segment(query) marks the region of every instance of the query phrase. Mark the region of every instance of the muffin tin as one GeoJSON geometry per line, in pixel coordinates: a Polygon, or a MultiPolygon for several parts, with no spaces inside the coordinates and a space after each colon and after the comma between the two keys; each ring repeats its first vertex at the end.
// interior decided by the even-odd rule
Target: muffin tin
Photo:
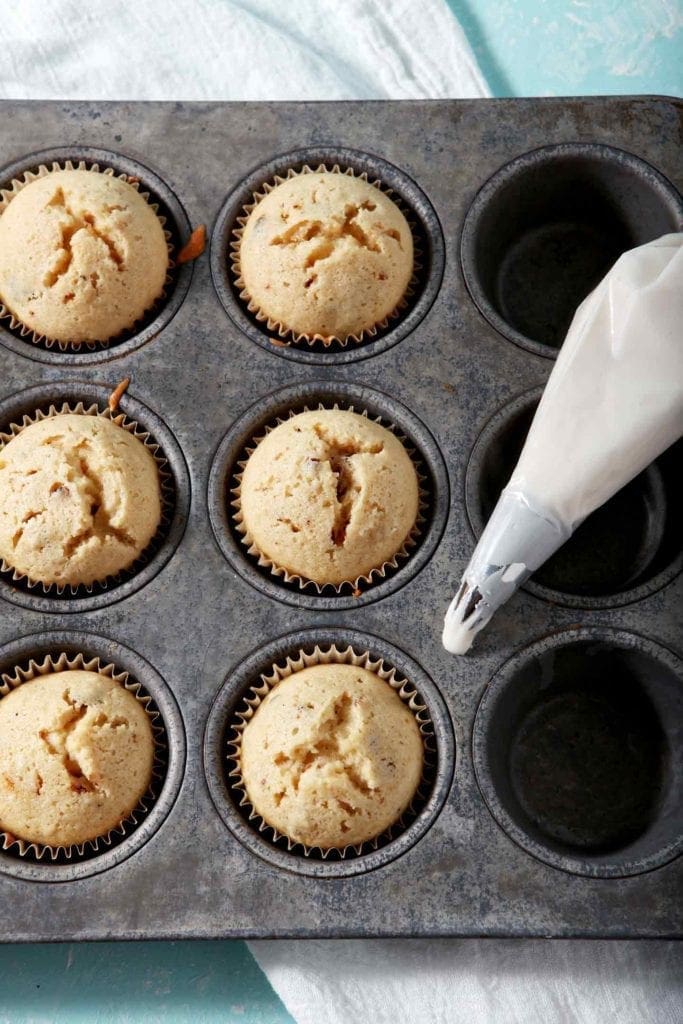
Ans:
{"type": "Polygon", "coordinates": [[[70,353],[38,346],[0,326],[0,429],[31,409],[64,402],[102,405],[121,378],[132,378],[120,410],[151,433],[167,459],[172,499],[168,522],[148,562],[126,579],[96,594],[39,595],[0,580],[0,671],[48,652],[95,655],[131,673],[162,714],[168,752],[162,789],[137,828],[97,855],[52,863],[0,849],[0,892],[6,912],[5,941],[103,938],[402,935],[678,936],[683,928],[683,674],[680,443],[586,524],[581,535],[502,609],[465,659],[448,656],[439,643],[443,613],[522,438],[570,311],[621,249],[682,226],[679,102],[656,98],[305,104],[114,104],[3,102],[2,182],[43,162],[84,159],[132,175],[161,202],[173,237],[183,243],[192,227],[206,222],[211,246],[196,263],[181,267],[166,301],[140,332],[105,349],[70,353]],[[370,652],[414,686],[434,730],[428,792],[404,827],[374,849],[348,858],[307,856],[269,838],[242,814],[227,777],[226,727],[252,684],[275,662],[333,644],[370,652]],[[380,418],[406,437],[420,465],[427,502],[424,525],[408,560],[359,593],[310,592],[287,584],[252,561],[229,523],[226,489],[240,453],[255,431],[286,411],[336,402],[380,418]],[[227,244],[236,216],[254,188],[291,166],[348,166],[391,189],[411,218],[422,255],[418,286],[406,313],[373,338],[333,350],[274,343],[241,303],[229,277],[227,244]]]}

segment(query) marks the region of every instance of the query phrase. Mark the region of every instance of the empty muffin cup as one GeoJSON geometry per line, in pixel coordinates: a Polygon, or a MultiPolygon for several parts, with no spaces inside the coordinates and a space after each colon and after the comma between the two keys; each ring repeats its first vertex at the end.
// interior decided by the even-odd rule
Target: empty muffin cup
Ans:
{"type": "MultiPolygon", "coordinates": [[[[221,818],[239,840],[254,853],[277,866],[300,874],[321,877],[350,876],[382,866],[407,850],[424,834],[438,814],[450,785],[454,764],[454,742],[447,710],[435,686],[420,667],[396,649],[377,638],[346,629],[313,629],[276,640],[247,658],[226,680],[211,709],[204,740],[204,763],[212,798],[221,818]],[[284,680],[307,668],[330,665],[354,666],[375,675],[393,690],[414,717],[423,743],[422,774],[410,803],[392,825],[374,838],[354,845],[338,846],[323,849],[290,839],[264,820],[251,803],[242,774],[241,760],[242,734],[265,698],[284,680]]],[[[336,733],[321,735],[303,759],[301,771],[315,766],[316,758],[333,757],[340,763],[351,756],[343,745],[337,749],[336,733]]],[[[341,777],[357,774],[351,760],[344,763],[341,777]]],[[[338,726],[345,737],[350,723],[338,726]]],[[[353,781],[365,791],[363,779],[353,781]]]]}
{"type": "MultiPolygon", "coordinates": [[[[580,608],[601,608],[621,606],[647,597],[669,583],[683,569],[683,549],[680,526],[683,515],[683,488],[680,471],[683,442],[678,441],[606,503],[590,515],[561,548],[535,572],[524,587],[534,595],[557,604],[580,608]]],[[[472,451],[466,473],[466,508],[474,534],[478,539],[515,467],[543,390],[535,389],[517,397],[497,412],[485,426],[472,451]]]]}
{"type": "Polygon", "coordinates": [[[461,239],[461,261],[466,284],[477,307],[501,335],[534,353],[553,358],[562,343],[578,305],[599,282],[623,252],[683,227],[683,200],[673,185],[657,170],[638,157],[607,145],[569,143],[544,147],[522,155],[502,167],[483,186],[466,215],[461,239]]]}
{"type": "MultiPolygon", "coordinates": [[[[102,781],[118,771],[111,745],[116,741],[116,729],[134,730],[147,720],[152,743],[151,775],[147,787],[133,808],[112,827],[89,839],[56,845],[0,829],[0,872],[31,880],[66,881],[96,874],[118,863],[140,848],[160,825],[177,796],[183,770],[185,747],[184,733],[177,705],[163,680],[145,660],[122,645],[91,634],[55,632],[28,636],[0,648],[0,703],[22,687],[47,676],[60,694],[57,712],[46,709],[46,725],[52,715],[54,723],[38,733],[42,761],[34,766],[20,758],[6,760],[1,784],[20,797],[19,812],[33,820],[25,825],[29,832],[43,816],[75,826],[74,808],[51,808],[61,785],[73,791],[76,801],[84,799],[82,815],[106,813],[106,805],[113,798],[107,783],[98,795],[102,781]],[[127,691],[125,702],[117,698],[111,706],[106,695],[95,687],[90,696],[83,696],[83,675],[94,676],[115,695],[118,686],[127,691]],[[133,725],[130,696],[145,713],[133,725]],[[29,805],[26,784],[33,777],[36,785],[29,805]],[[55,674],[66,673],[63,696],[55,674]],[[76,733],[82,723],[88,730],[88,738],[76,733]],[[107,739],[97,739],[103,729],[108,731],[107,739]],[[48,810],[41,809],[41,800],[47,801],[48,810]]],[[[136,749],[145,736],[134,736],[124,741],[136,749]]]]}
{"type": "Polygon", "coordinates": [[[606,628],[587,628],[550,635],[512,657],[491,680],[480,702],[473,730],[473,756],[478,785],[492,815],[513,840],[538,859],[572,873],[596,877],[621,877],[652,870],[679,855],[683,846],[683,662],[671,652],[640,636],[606,628]]]}

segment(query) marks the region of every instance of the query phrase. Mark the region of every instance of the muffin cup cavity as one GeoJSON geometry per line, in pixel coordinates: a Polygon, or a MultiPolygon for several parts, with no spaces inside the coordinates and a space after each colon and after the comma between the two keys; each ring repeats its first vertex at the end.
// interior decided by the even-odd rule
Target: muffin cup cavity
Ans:
{"type": "Polygon", "coordinates": [[[683,848],[683,687],[683,662],[668,650],[635,634],[604,628],[585,628],[558,633],[536,642],[509,660],[492,679],[482,698],[473,729],[474,766],[479,787],[490,812],[510,838],[538,859],[573,874],[604,878],[629,876],[652,870],[677,856],[683,848]]]}
{"type": "Polygon", "coordinates": [[[69,881],[98,873],[124,860],[143,845],[157,829],[175,801],[181,781],[185,754],[184,729],[175,701],[163,680],[140,656],[117,643],[86,633],[44,633],[36,636],[29,636],[0,648],[0,700],[16,687],[48,673],[75,669],[95,672],[110,677],[135,696],[143,706],[150,722],[154,744],[154,757],[150,785],[132,812],[109,832],[80,844],[53,846],[19,838],[8,832],[0,830],[0,872],[24,879],[46,881],[69,881]]]}
{"type": "Polygon", "coordinates": [[[235,324],[254,341],[269,351],[300,362],[316,363],[349,362],[385,351],[412,331],[428,312],[439,289],[444,267],[445,247],[438,219],[429,201],[414,182],[396,167],[374,156],[348,149],[322,148],[295,151],[277,158],[257,169],[229,195],[220,212],[212,234],[210,259],[213,281],[221,303],[235,324]],[[326,338],[320,335],[297,334],[278,321],[269,319],[249,297],[241,277],[240,244],[243,229],[249,214],[260,200],[280,183],[298,175],[324,171],[356,177],[374,186],[391,198],[405,216],[413,235],[414,255],[413,275],[403,298],[390,315],[370,328],[344,338],[326,338]]]}
{"type": "Polygon", "coordinates": [[[237,838],[252,852],[275,865],[299,874],[323,877],[348,876],[362,873],[388,863],[415,843],[434,822],[449,789],[455,761],[454,739],[448,713],[437,690],[421,668],[404,654],[378,638],[344,629],[311,629],[275,641],[250,656],[226,680],[215,701],[208,719],[204,742],[204,762],[211,795],[220,816],[237,838]],[[415,795],[400,819],[380,836],[362,844],[325,850],[295,842],[265,822],[250,803],[241,774],[240,759],[242,732],[267,694],[282,680],[309,666],[333,663],[355,665],[375,673],[393,689],[415,716],[424,744],[423,774],[415,795]]]}
{"type": "Polygon", "coordinates": [[[0,592],[8,601],[36,610],[60,613],[89,610],[110,604],[132,594],[155,576],[170,558],[182,538],[189,510],[190,490],[188,470],[177,442],[166,425],[147,408],[127,395],[121,401],[122,409],[110,412],[107,402],[111,390],[98,385],[56,383],[27,389],[0,404],[0,450],[29,425],[60,414],[99,416],[110,420],[142,442],[153,457],[158,468],[161,502],[161,519],[155,535],[133,564],[117,574],[89,584],[51,584],[31,580],[0,558],[0,592]]]}
{"type": "Polygon", "coordinates": [[[379,392],[349,384],[318,381],[284,388],[252,406],[232,427],[221,443],[214,458],[209,481],[209,512],[216,541],[233,568],[246,580],[269,596],[300,607],[340,609],[357,607],[379,599],[399,589],[423,567],[434,552],[444,528],[449,504],[447,472],[435,440],[420,421],[396,402],[379,392]],[[363,575],[339,584],[320,584],[293,574],[276,565],[257,548],[243,523],[240,505],[241,478],[247,459],[260,440],[279,423],[304,411],[337,408],[350,411],[369,417],[394,433],[403,444],[417,472],[419,492],[418,516],[415,525],[394,557],[363,575]]]}
{"type": "Polygon", "coordinates": [[[554,358],[565,337],[576,308],[603,277],[623,252],[667,233],[683,230],[683,200],[673,185],[651,165],[631,154],[603,144],[568,143],[544,147],[521,155],[497,171],[482,187],[465,217],[461,242],[461,263],[467,287],[477,307],[493,327],[507,339],[535,354],[554,358]]]}
{"type": "MultiPolygon", "coordinates": [[[[646,598],[669,583],[683,569],[683,546],[679,527],[683,513],[683,491],[679,467],[683,444],[680,440],[670,448],[600,508],[591,514],[564,545],[523,586],[532,594],[550,602],[576,608],[595,609],[623,606],[646,598]]],[[[476,441],[467,466],[465,488],[466,509],[473,532],[479,538],[503,488],[514,470],[542,392],[540,388],[520,395],[504,406],[490,419],[476,441]]]]}
{"type": "Polygon", "coordinates": [[[60,170],[89,170],[120,178],[136,189],[156,213],[163,227],[169,254],[169,265],[163,291],[157,300],[133,326],[114,337],[96,342],[90,341],[77,344],[53,339],[37,333],[17,318],[0,302],[0,342],[15,352],[42,362],[73,366],[104,362],[137,349],[159,333],[171,320],[182,303],[191,281],[192,263],[177,266],[173,258],[192,231],[190,223],[176,196],[154,172],[130,158],[106,151],[87,147],[74,147],[42,151],[28,156],[4,169],[0,174],[0,215],[17,194],[33,181],[60,170]]]}

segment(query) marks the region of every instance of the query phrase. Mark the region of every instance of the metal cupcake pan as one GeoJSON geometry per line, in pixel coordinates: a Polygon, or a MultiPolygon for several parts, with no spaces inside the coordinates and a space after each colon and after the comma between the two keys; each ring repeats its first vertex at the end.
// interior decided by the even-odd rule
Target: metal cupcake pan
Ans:
{"type": "Polygon", "coordinates": [[[0,889],[10,910],[7,939],[308,935],[679,935],[683,929],[683,795],[680,780],[683,676],[681,626],[680,445],[658,460],[566,559],[528,583],[464,660],[440,649],[440,620],[478,532],[527,428],[561,324],[549,319],[544,275],[563,250],[569,259],[563,285],[555,285],[553,308],[568,310],[623,247],[683,226],[677,129],[681,108],[671,100],[622,99],[340,104],[128,104],[6,103],[5,179],[43,161],[87,159],[133,175],[160,201],[180,241],[201,221],[210,229],[210,251],[180,274],[153,324],[98,353],[45,351],[1,328],[0,427],[35,407],[65,401],[103,404],[122,376],[133,378],[120,410],[152,434],[168,461],[174,488],[173,520],[147,564],[100,595],[34,599],[20,588],[0,590],[1,661],[80,645],[129,670],[156,702],[164,721],[170,759],[163,787],[141,824],[110,849],[71,864],[32,862],[0,850],[0,889]],[[375,848],[344,859],[304,856],[258,831],[229,790],[224,738],[230,715],[272,661],[314,643],[365,645],[408,679],[421,695],[434,727],[435,765],[425,797],[409,821],[375,848]],[[408,558],[360,593],[318,594],[287,585],[251,560],[231,525],[226,487],[244,445],[273,418],[319,403],[349,405],[395,428],[413,449],[425,479],[426,519],[408,558]],[[322,164],[351,168],[393,190],[415,227],[424,261],[418,288],[405,311],[372,339],[340,349],[277,345],[241,302],[230,277],[227,244],[239,211],[258,187],[289,168],[322,164]],[[614,800],[631,770],[630,803],[614,800]]]}

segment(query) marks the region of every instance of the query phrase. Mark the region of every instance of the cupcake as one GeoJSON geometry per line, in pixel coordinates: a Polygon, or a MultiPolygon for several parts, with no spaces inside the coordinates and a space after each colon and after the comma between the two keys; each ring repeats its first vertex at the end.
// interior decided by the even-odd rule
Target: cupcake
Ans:
{"type": "Polygon", "coordinates": [[[78,414],[60,414],[29,424],[0,449],[0,559],[18,574],[45,585],[87,585],[118,573],[133,564],[154,537],[161,518],[160,484],[156,460],[141,440],[105,417],[78,414]]]}
{"type": "Polygon", "coordinates": [[[273,428],[257,445],[246,461],[236,502],[238,526],[252,550],[278,570],[321,585],[354,582],[389,563],[404,547],[415,525],[418,509],[418,481],[416,469],[401,441],[385,427],[349,410],[322,410],[302,412],[273,428]]]}
{"type": "Polygon", "coordinates": [[[241,735],[240,772],[247,799],[264,821],[290,840],[325,850],[356,846],[378,837],[398,821],[409,806],[419,784],[423,766],[423,741],[414,715],[391,686],[371,670],[349,664],[328,663],[304,668],[281,680],[269,692],[246,725],[241,735]]]}
{"type": "Polygon", "coordinates": [[[154,743],[149,717],[141,701],[114,679],[93,671],[71,670],[40,675],[18,686],[0,699],[0,829],[21,840],[54,847],[70,847],[108,834],[133,812],[151,783],[154,743]]]}
{"type": "Polygon", "coordinates": [[[32,331],[33,335],[76,346],[86,342],[104,342],[131,328],[162,295],[169,264],[169,254],[163,227],[153,208],[130,183],[114,175],[92,170],[55,170],[31,181],[10,197],[0,218],[0,301],[17,322],[32,331]]]}
{"type": "Polygon", "coordinates": [[[358,177],[323,170],[296,174],[271,189],[248,213],[237,248],[235,264],[242,296],[260,319],[267,319],[269,328],[298,338],[346,341],[349,337],[359,340],[365,332],[372,332],[400,307],[413,273],[413,243],[411,230],[400,208],[376,186],[358,177]]]}

